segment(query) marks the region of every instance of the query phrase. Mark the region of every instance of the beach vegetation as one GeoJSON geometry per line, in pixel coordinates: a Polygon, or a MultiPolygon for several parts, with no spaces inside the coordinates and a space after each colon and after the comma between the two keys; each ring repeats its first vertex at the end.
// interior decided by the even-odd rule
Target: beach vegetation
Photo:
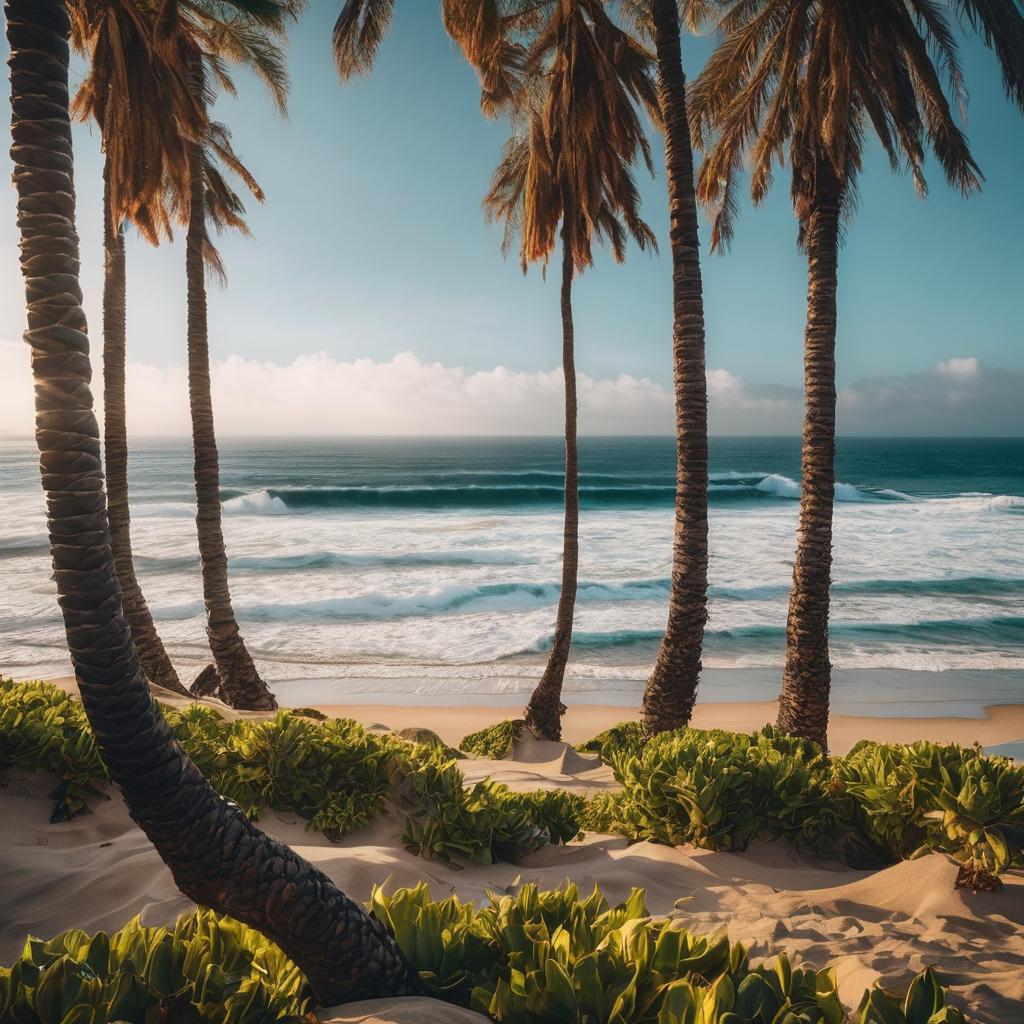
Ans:
{"type": "Polygon", "coordinates": [[[581,744],[577,744],[577,749],[584,752],[597,753],[606,763],[611,763],[612,759],[625,755],[634,756],[640,753],[647,739],[642,723],[634,720],[621,722],[607,729],[581,744]]]}
{"type": "MultiPolygon", "coordinates": [[[[210,706],[162,709],[174,737],[219,793],[234,801],[251,821],[266,807],[302,815],[308,827],[336,841],[392,810],[404,817],[403,845],[414,854],[454,864],[516,862],[545,845],[571,842],[587,831],[721,851],[742,851],[755,839],[784,839],[795,846],[861,868],[879,867],[939,850],[959,863],[958,886],[997,889],[1001,873],[1024,862],[1024,766],[1002,757],[986,757],[978,748],[925,742],[903,745],[860,742],[846,755],[827,758],[813,742],[767,727],[750,734],[686,728],[643,741],[641,727],[613,727],[582,746],[603,751],[622,789],[588,799],[562,789],[517,793],[490,779],[467,786],[456,761],[441,748],[368,731],[350,719],[313,720],[282,711],[266,719],[226,721],[210,706]]],[[[105,796],[106,769],[81,704],[62,689],[45,683],[22,684],[0,679],[0,766],[56,774],[54,821],[66,820],[105,796]]],[[[496,734],[507,735],[509,723],[498,723],[496,734]]]]}
{"type": "Polygon", "coordinates": [[[936,851],[951,855],[960,865],[956,885],[971,888],[998,888],[998,876],[1015,864],[1024,863],[1024,767],[1004,757],[988,757],[978,748],[922,741],[908,746],[861,741],[847,755],[828,758],[811,741],[786,735],[770,725],[752,734],[686,729],[654,737],[637,755],[624,751],[607,758],[623,788],[590,800],[585,813],[586,829],[675,845],[686,843],[713,850],[744,850],[754,838],[783,838],[798,847],[863,868],[881,866],[936,851]]]}
{"type": "Polygon", "coordinates": [[[228,1024],[297,1024],[304,1020],[309,998],[305,980],[296,965],[275,945],[258,932],[238,922],[203,908],[180,917],[172,927],[143,927],[137,917],[113,934],[69,930],[47,941],[29,938],[19,959],[11,968],[0,968],[0,1020],[42,1024],[111,1024],[115,1022],[178,1021],[187,1024],[208,1020],[228,1024]]]}
{"type": "Polygon", "coordinates": [[[455,762],[422,761],[403,775],[399,790],[403,806],[409,809],[402,843],[413,854],[456,864],[467,862],[488,864],[500,860],[515,863],[549,843],[566,843],[578,837],[584,815],[585,798],[568,793],[551,791],[513,793],[503,784],[485,779],[466,788],[455,762]]]}
{"type": "Polygon", "coordinates": [[[518,737],[524,725],[523,719],[514,720],[508,719],[499,722],[464,736],[459,745],[460,749],[469,756],[491,759],[503,759],[511,753],[513,743],[518,737]]]}
{"type": "MultiPolygon", "coordinates": [[[[254,822],[265,807],[301,815],[309,828],[335,841],[371,823],[391,808],[405,816],[404,845],[416,854],[452,862],[492,863],[501,860],[514,862],[548,843],[567,843],[579,836],[585,812],[585,798],[562,791],[512,792],[504,785],[486,779],[468,788],[447,748],[414,743],[389,734],[373,734],[351,719],[315,720],[281,711],[271,718],[226,720],[212,707],[196,704],[183,709],[161,708],[175,740],[218,792],[235,803],[254,822]]],[[[22,684],[0,679],[0,767],[53,773],[59,778],[54,820],[66,820],[105,796],[101,787],[109,778],[82,704],[58,687],[44,683],[22,684]]]]}
{"type": "MultiPolygon", "coordinates": [[[[684,918],[651,918],[639,888],[615,906],[596,888],[585,898],[573,884],[551,891],[529,884],[510,894],[491,894],[481,907],[452,895],[437,902],[422,883],[389,893],[375,886],[367,905],[417,971],[425,994],[474,1009],[500,1024],[761,1024],[775,1021],[802,1024],[964,1024],[964,1015],[948,1003],[946,990],[930,967],[914,978],[904,994],[875,987],[865,992],[856,1012],[851,1016],[839,1000],[835,971],[796,963],[785,954],[753,967],[746,949],[720,932],[704,936],[687,929],[684,918]]],[[[0,1019],[48,1024],[98,1024],[150,1020],[239,1024],[296,1024],[310,1019],[311,1001],[301,971],[273,942],[241,923],[200,908],[180,917],[172,927],[143,927],[137,919],[112,934],[71,930],[46,941],[29,938],[17,963],[0,971],[0,1019]]]]}

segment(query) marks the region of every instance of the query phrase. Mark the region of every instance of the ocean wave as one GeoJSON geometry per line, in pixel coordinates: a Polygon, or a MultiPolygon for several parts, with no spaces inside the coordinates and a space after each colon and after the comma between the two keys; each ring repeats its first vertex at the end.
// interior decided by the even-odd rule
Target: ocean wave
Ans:
{"type": "MultiPolygon", "coordinates": [[[[660,643],[664,634],[663,630],[622,629],[602,632],[574,631],[571,644],[578,649],[591,650],[631,647],[639,645],[660,643]]],[[[538,638],[532,643],[516,653],[521,654],[544,652],[550,650],[553,642],[553,635],[548,634],[538,638]]]]}
{"type": "MultiPolygon", "coordinates": [[[[829,627],[830,640],[853,640],[860,637],[887,638],[894,641],[918,642],[941,637],[944,644],[952,646],[983,641],[1020,645],[1024,640],[1024,616],[996,615],[997,616],[955,619],[928,619],[898,623],[892,622],[832,622],[829,627]]],[[[785,638],[786,632],[785,625],[759,624],[755,625],[706,631],[705,636],[713,643],[717,640],[742,641],[768,641],[785,638]]]]}
{"type": "MultiPolygon", "coordinates": [[[[224,511],[234,515],[278,515],[372,508],[387,509],[436,510],[467,508],[495,508],[560,507],[565,489],[556,481],[546,483],[536,482],[479,483],[431,485],[415,484],[379,486],[335,486],[267,488],[252,492],[225,491],[222,495],[224,511]]],[[[800,485],[796,480],[780,474],[742,473],[713,474],[708,487],[711,505],[759,501],[792,501],[800,498],[800,485]]],[[[676,499],[675,484],[628,481],[596,483],[585,476],[579,490],[582,508],[647,507],[670,507],[676,499]]],[[[835,495],[838,502],[880,502],[912,500],[907,495],[890,489],[871,491],[845,483],[836,483],[835,495]]]]}
{"type": "Polygon", "coordinates": [[[6,559],[18,557],[39,557],[50,556],[50,547],[48,539],[44,536],[37,536],[0,538],[0,559],[6,559]]]}
{"type": "Polygon", "coordinates": [[[305,554],[259,557],[240,557],[231,560],[231,569],[249,571],[296,571],[310,569],[341,568],[401,568],[415,566],[498,565],[520,565],[531,564],[533,560],[512,549],[466,549],[399,553],[391,555],[379,554],[356,555],[333,552],[314,552],[305,554]]]}
{"type": "MultiPolygon", "coordinates": [[[[501,548],[480,548],[474,549],[413,552],[390,554],[348,554],[330,551],[315,551],[288,555],[248,556],[231,557],[229,563],[231,572],[283,573],[336,568],[395,568],[456,566],[521,565],[533,564],[535,560],[516,550],[501,548]]],[[[136,567],[150,574],[179,572],[199,569],[199,562],[197,556],[178,556],[164,557],[135,555],[136,567]]]]}
{"type": "Polygon", "coordinates": [[[1024,496],[1001,494],[994,494],[986,492],[962,492],[957,494],[933,497],[928,499],[930,504],[970,512],[1004,512],[1012,514],[1024,514],[1024,496]]]}
{"type": "MultiPolygon", "coordinates": [[[[829,627],[832,641],[854,640],[860,637],[884,638],[909,644],[932,640],[936,635],[941,635],[947,645],[955,646],[985,642],[1003,644],[1008,642],[1017,649],[1024,641],[1024,616],[993,616],[989,617],[890,623],[880,622],[834,623],[829,627]]],[[[723,642],[729,642],[731,653],[738,653],[752,647],[779,648],[785,641],[786,629],[784,624],[757,624],[721,629],[708,629],[705,633],[706,649],[714,653],[723,642]]],[[[625,629],[602,632],[576,631],[573,635],[573,645],[582,649],[607,649],[659,643],[663,635],[661,630],[625,629]]],[[[546,633],[516,653],[525,654],[550,650],[552,635],[546,633]]],[[[899,652],[899,648],[890,648],[887,653],[899,652]]]]}
{"type": "MultiPolygon", "coordinates": [[[[552,605],[559,599],[560,583],[505,582],[479,585],[456,585],[408,595],[399,595],[373,592],[349,597],[339,597],[291,603],[266,603],[239,607],[240,616],[253,621],[348,620],[377,620],[487,612],[523,612],[552,605]]],[[[668,594],[668,579],[650,579],[619,583],[581,582],[577,589],[577,602],[661,600],[668,594]]]]}
{"type": "Polygon", "coordinates": [[[874,579],[834,583],[832,589],[835,594],[865,594],[923,596],[950,596],[962,598],[978,598],[1010,596],[1024,594],[1024,578],[999,576],[953,576],[940,578],[874,579]]]}
{"type": "MultiPolygon", "coordinates": [[[[944,596],[967,599],[999,598],[1024,594],[1024,577],[992,576],[950,576],[935,578],[876,578],[833,582],[831,588],[832,595],[911,596],[915,597],[944,596]]],[[[720,600],[735,601],[770,600],[784,597],[791,591],[788,583],[745,586],[710,586],[709,595],[720,600]]]]}

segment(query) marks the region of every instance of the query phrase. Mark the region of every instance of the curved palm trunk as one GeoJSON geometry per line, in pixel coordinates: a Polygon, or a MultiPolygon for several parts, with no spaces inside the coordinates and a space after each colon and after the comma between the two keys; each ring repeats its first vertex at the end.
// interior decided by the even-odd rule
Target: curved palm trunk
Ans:
{"type": "Polygon", "coordinates": [[[646,685],[641,711],[645,729],[649,735],[687,725],[690,719],[700,676],[703,634],[707,616],[708,523],[707,491],[708,479],[707,398],[704,325],[697,210],[693,176],[693,154],[687,113],[678,10],[674,0],[652,0],[651,8],[658,67],[659,104],[664,124],[670,215],[670,242],[673,270],[673,348],[677,451],[677,478],[672,573],[667,626],[653,671],[646,685]]]}
{"type": "Polygon", "coordinates": [[[419,981],[382,925],[337,889],[325,875],[251,825],[235,805],[216,794],[174,740],[146,686],[121,606],[107,520],[97,421],[93,413],[88,339],[81,299],[67,80],[69,19],[62,0],[5,0],[12,86],[12,143],[28,324],[35,387],[36,431],[55,578],[69,646],[84,705],[111,777],[121,789],[131,813],[171,869],[177,884],[191,899],[250,924],[276,941],[301,967],[324,1003],[420,990],[419,981]]]}
{"type": "Polygon", "coordinates": [[[805,334],[805,410],[802,455],[802,484],[796,553],[787,622],[787,645],[782,692],[779,700],[778,725],[784,731],[811,739],[826,747],[830,688],[828,629],[834,493],[835,416],[835,358],[837,269],[842,187],[828,159],[817,160],[815,190],[807,217],[804,239],[808,257],[808,310],[805,334]]]}
{"type": "Polygon", "coordinates": [[[191,187],[189,223],[186,244],[188,378],[194,454],[194,475],[197,499],[197,533],[207,619],[207,633],[220,683],[220,697],[233,707],[254,710],[271,710],[277,707],[276,700],[261,678],[240,634],[230,596],[227,556],[223,537],[219,474],[219,458],[214,429],[209,357],[204,255],[206,236],[205,208],[206,204],[202,149],[194,142],[190,147],[191,187]]]}
{"type": "Polygon", "coordinates": [[[565,710],[560,696],[571,643],[578,574],[579,477],[577,431],[577,402],[574,351],[574,333],[571,296],[574,267],[572,248],[563,236],[563,259],[561,293],[561,311],[563,330],[563,369],[565,393],[565,478],[562,582],[557,610],[553,644],[543,676],[532,694],[525,711],[526,724],[538,735],[548,739],[561,739],[561,717],[565,710]]]}
{"type": "Polygon", "coordinates": [[[126,285],[124,237],[120,226],[114,227],[109,184],[109,167],[104,167],[104,277],[103,310],[104,464],[106,478],[108,514],[114,563],[122,595],[122,605],[145,676],[150,682],[187,696],[188,692],[181,683],[161,641],[134,571],[128,498],[125,381],[126,337],[126,285]]]}

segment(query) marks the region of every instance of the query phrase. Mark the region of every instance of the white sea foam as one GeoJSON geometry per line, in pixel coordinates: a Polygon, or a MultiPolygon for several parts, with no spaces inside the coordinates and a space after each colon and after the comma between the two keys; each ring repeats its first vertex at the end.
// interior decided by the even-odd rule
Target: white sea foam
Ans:
{"type": "Polygon", "coordinates": [[[756,484],[757,490],[785,498],[800,498],[800,487],[799,483],[788,477],[778,474],[769,474],[756,484]]]}
{"type": "MultiPolygon", "coordinates": [[[[224,529],[232,570],[232,594],[244,633],[268,679],[404,680],[408,675],[440,694],[456,679],[466,692],[517,693],[536,680],[551,635],[560,574],[562,515],[557,503],[535,507],[390,508],[288,509],[291,495],[327,494],[339,488],[277,485],[281,477],[250,472],[225,503],[224,529]]],[[[996,491],[935,497],[873,486],[867,477],[862,488],[841,482],[836,493],[832,660],[839,668],[1024,669],[1024,642],[1013,620],[1024,615],[1022,592],[1011,584],[1024,576],[1019,514],[1024,498],[996,491]],[[846,628],[876,624],[874,633],[846,628]]],[[[659,504],[587,508],[581,516],[581,577],[570,685],[608,688],[643,684],[665,619],[673,537],[671,490],[634,479],[636,493],[658,495],[659,504]]],[[[711,474],[711,604],[705,665],[776,668],[781,664],[799,492],[798,481],[780,473],[732,471],[711,474]]],[[[196,669],[208,660],[190,486],[185,475],[150,486],[133,490],[133,536],[143,588],[174,658],[196,669]],[[166,500],[180,483],[181,501],[166,500]]],[[[3,559],[4,587],[0,589],[0,668],[25,674],[66,665],[65,642],[42,541],[45,528],[37,478],[5,498],[5,543],[24,553],[3,559]]],[[[431,475],[471,478],[454,467],[431,475]]],[[[509,479],[513,495],[530,484],[509,479]]],[[[503,475],[475,470],[481,478],[503,475]]]]}
{"type": "Polygon", "coordinates": [[[279,497],[272,495],[265,489],[254,493],[232,497],[223,503],[224,512],[235,515],[286,515],[292,512],[284,501],[279,497]]]}

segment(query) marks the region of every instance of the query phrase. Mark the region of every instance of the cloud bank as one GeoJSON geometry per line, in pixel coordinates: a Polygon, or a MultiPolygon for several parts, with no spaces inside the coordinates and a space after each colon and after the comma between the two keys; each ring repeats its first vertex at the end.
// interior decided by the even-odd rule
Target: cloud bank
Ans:
{"type": "MultiPolygon", "coordinates": [[[[322,353],[299,356],[286,365],[233,356],[213,366],[213,389],[218,431],[224,436],[395,435],[551,435],[561,433],[562,380],[560,371],[473,370],[423,361],[412,353],[401,353],[385,363],[363,358],[344,363],[322,353]]],[[[839,430],[846,434],[1024,434],[1024,372],[989,369],[973,356],[942,361],[926,372],[864,380],[841,391],[839,398],[839,430]]],[[[611,379],[579,375],[580,431],[585,434],[669,434],[674,428],[672,391],[652,380],[623,374],[611,379]]],[[[797,386],[752,384],[726,369],[707,371],[712,434],[796,434],[801,430],[801,392],[797,386]]],[[[127,371],[128,432],[136,436],[176,436],[189,434],[185,371],[183,367],[129,364],[127,371]]],[[[32,430],[32,391],[27,349],[22,343],[0,342],[0,434],[25,435],[32,430]]]]}

